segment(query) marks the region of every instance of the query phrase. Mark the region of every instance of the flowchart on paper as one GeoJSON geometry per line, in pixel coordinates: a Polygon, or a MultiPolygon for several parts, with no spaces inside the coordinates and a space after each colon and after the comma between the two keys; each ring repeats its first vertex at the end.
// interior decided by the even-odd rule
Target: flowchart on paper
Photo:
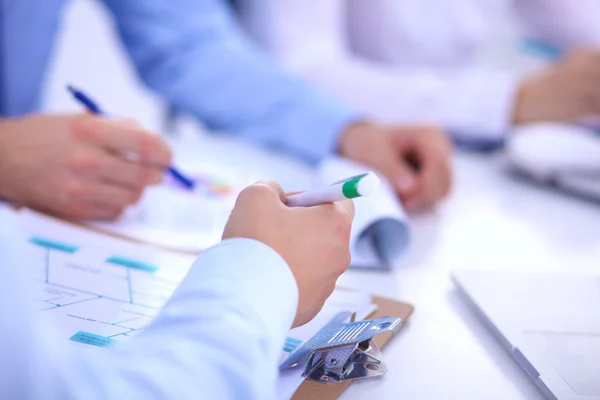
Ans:
{"type": "Polygon", "coordinates": [[[92,240],[77,240],[77,235],[68,235],[63,232],[57,235],[32,234],[27,243],[34,264],[31,269],[39,311],[54,319],[67,338],[74,342],[101,347],[109,345],[135,335],[148,324],[172,294],[185,275],[194,258],[147,247],[141,252],[142,246],[125,243],[117,247],[110,245],[105,248],[98,246],[84,244],[92,240]],[[70,236],[75,237],[70,242],[63,239],[70,236]]]}

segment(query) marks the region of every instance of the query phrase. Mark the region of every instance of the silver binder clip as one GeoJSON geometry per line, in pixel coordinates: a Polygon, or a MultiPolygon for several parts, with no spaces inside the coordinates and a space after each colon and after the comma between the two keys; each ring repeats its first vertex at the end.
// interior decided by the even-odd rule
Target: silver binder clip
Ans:
{"type": "Polygon", "coordinates": [[[280,367],[281,370],[297,366],[303,361],[308,359],[303,376],[307,379],[323,383],[329,383],[381,376],[387,372],[387,368],[381,357],[381,353],[374,341],[372,339],[376,336],[388,332],[396,333],[400,328],[402,322],[400,318],[386,317],[370,320],[343,323],[350,318],[351,313],[345,312],[337,315],[313,337],[292,354],[280,367]]]}

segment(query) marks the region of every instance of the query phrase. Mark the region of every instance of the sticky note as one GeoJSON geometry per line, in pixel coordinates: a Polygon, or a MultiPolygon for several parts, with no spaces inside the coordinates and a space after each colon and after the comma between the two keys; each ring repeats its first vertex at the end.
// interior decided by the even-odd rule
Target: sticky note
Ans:
{"type": "Polygon", "coordinates": [[[117,256],[111,256],[105,262],[117,265],[144,271],[153,273],[159,269],[158,266],[139,261],[117,256]]]}
{"type": "Polygon", "coordinates": [[[108,347],[113,344],[117,343],[118,341],[111,338],[102,336],[87,332],[79,331],[69,339],[72,341],[93,346],[102,347],[108,347]]]}
{"type": "Polygon", "coordinates": [[[68,253],[74,253],[78,250],[77,246],[59,242],[39,237],[33,237],[28,241],[31,243],[43,247],[68,253]]]}

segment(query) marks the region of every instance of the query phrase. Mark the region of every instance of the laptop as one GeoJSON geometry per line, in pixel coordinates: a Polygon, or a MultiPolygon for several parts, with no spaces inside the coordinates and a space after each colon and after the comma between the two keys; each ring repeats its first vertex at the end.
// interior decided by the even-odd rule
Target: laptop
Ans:
{"type": "Polygon", "coordinates": [[[535,274],[475,271],[458,271],[453,273],[453,280],[466,301],[472,306],[473,310],[524,371],[535,383],[548,399],[569,400],[600,400],[600,275],[552,274],[535,274]]]}

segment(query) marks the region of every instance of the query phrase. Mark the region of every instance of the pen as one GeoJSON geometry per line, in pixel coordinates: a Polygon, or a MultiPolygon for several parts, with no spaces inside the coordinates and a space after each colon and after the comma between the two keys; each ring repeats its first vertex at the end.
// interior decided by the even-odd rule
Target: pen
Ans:
{"type": "MultiPolygon", "coordinates": [[[[73,86],[69,85],[67,88],[69,92],[71,92],[74,98],[80,102],[81,104],[85,106],[87,110],[94,114],[99,115],[106,115],[100,108],[95,101],[81,91],[74,88],[73,86]]],[[[169,166],[167,170],[171,175],[174,178],[189,190],[193,190],[195,187],[195,182],[191,179],[182,174],[179,170],[172,166],[169,166]]]]}
{"type": "Polygon", "coordinates": [[[558,47],[544,41],[532,38],[523,38],[520,43],[520,49],[524,52],[533,56],[549,61],[556,61],[562,57],[562,50],[558,47]]]}
{"type": "Polygon", "coordinates": [[[374,172],[368,172],[360,175],[347,178],[320,189],[292,195],[287,198],[287,205],[291,207],[309,207],[327,203],[331,203],[347,199],[351,199],[359,197],[369,196],[380,186],[380,180],[374,172]]]}

